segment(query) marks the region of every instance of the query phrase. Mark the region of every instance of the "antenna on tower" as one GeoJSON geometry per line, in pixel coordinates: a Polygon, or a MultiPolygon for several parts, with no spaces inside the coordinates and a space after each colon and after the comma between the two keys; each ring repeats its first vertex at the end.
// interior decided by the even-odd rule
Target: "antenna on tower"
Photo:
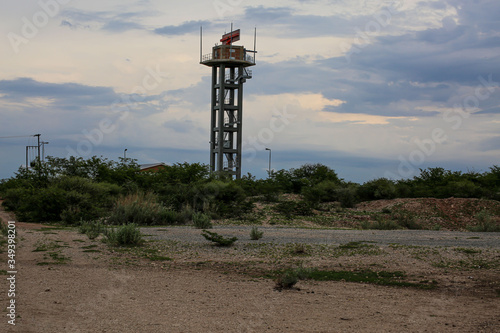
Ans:
{"type": "Polygon", "coordinates": [[[256,28],[255,26],[254,35],[254,49],[253,47],[254,55],[254,62],[255,64],[256,55],[257,51],[256,53],[256,28]]]}
{"type": "Polygon", "coordinates": [[[202,61],[202,45],[203,47],[202,42],[202,26],[200,26],[200,64],[202,61]]]}

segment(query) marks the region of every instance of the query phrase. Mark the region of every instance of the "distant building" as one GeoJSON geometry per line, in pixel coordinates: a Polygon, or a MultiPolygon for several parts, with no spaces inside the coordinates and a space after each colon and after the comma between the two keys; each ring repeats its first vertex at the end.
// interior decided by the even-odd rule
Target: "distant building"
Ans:
{"type": "Polygon", "coordinates": [[[139,166],[140,168],[140,172],[157,172],[162,169],[166,167],[166,164],[161,162],[161,163],[143,164],[139,166]]]}

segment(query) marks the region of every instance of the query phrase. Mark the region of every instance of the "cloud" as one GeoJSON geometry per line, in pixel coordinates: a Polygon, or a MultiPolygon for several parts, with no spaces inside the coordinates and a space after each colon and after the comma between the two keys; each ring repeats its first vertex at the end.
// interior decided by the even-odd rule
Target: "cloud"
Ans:
{"type": "Polygon", "coordinates": [[[75,109],[80,109],[89,106],[99,106],[110,105],[120,97],[110,87],[96,87],[73,83],[49,83],[36,81],[30,78],[19,78],[12,80],[4,80],[0,81],[0,93],[4,95],[1,99],[5,99],[20,102],[35,98],[43,98],[49,100],[53,106],[68,107],[75,109]]]}
{"type": "Polygon", "coordinates": [[[246,7],[242,19],[243,21],[247,21],[266,28],[266,32],[278,37],[293,38],[303,38],[323,36],[347,36],[354,33],[353,26],[364,24],[372,18],[364,14],[346,18],[345,16],[337,14],[327,15],[297,14],[298,11],[287,7],[266,7],[261,5],[254,7],[246,7]]]}
{"type": "Polygon", "coordinates": [[[95,12],[72,9],[67,9],[62,12],[61,16],[63,18],[60,25],[64,27],[68,27],[72,29],[91,29],[102,30],[116,33],[125,32],[131,30],[142,30],[147,29],[140,21],[145,17],[153,15],[152,13],[142,11],[140,12],[122,12],[100,11],[95,12]]]}
{"type": "Polygon", "coordinates": [[[209,27],[213,24],[209,21],[203,21],[199,20],[197,21],[188,21],[183,23],[179,25],[170,25],[155,29],[154,31],[156,34],[168,36],[179,35],[191,34],[195,33],[199,33],[200,29],[200,26],[209,27]]]}

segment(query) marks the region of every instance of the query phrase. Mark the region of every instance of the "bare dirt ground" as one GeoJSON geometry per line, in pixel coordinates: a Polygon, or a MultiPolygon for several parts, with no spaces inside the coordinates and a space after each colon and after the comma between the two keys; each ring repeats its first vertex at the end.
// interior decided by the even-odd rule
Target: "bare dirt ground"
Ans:
{"type": "MultiPolygon", "coordinates": [[[[91,240],[73,230],[62,230],[17,222],[16,285],[16,326],[7,325],[8,286],[5,277],[1,285],[0,302],[3,311],[0,332],[254,332],[500,332],[500,252],[498,248],[470,248],[393,245],[369,243],[365,246],[343,249],[336,244],[306,244],[299,250],[297,244],[274,244],[266,241],[266,236],[254,244],[238,242],[231,248],[219,248],[206,243],[169,240],[149,241],[141,249],[113,249],[97,240],[91,240]],[[337,281],[299,281],[297,289],[276,291],[274,280],[263,277],[265,272],[300,264],[306,267],[355,271],[364,269],[405,272],[409,283],[431,281],[435,288],[428,290],[411,287],[398,287],[337,281]]],[[[3,244],[0,269],[6,265],[7,257],[3,244]]],[[[1,210],[0,215],[4,221],[14,218],[1,210]]],[[[162,232],[168,235],[172,228],[164,227],[162,232]]]]}

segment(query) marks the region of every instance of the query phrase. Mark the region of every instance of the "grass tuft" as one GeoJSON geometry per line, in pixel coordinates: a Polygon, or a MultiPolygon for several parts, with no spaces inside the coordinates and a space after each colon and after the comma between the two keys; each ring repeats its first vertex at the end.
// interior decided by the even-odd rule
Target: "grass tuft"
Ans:
{"type": "Polygon", "coordinates": [[[262,238],[263,236],[263,232],[258,230],[259,229],[255,226],[251,228],[250,235],[250,239],[253,240],[258,240],[262,238]]]}
{"type": "Polygon", "coordinates": [[[225,247],[230,246],[239,239],[237,237],[227,238],[223,237],[223,236],[216,233],[205,230],[202,231],[202,236],[206,239],[215,243],[219,246],[221,246],[225,247]]]}

